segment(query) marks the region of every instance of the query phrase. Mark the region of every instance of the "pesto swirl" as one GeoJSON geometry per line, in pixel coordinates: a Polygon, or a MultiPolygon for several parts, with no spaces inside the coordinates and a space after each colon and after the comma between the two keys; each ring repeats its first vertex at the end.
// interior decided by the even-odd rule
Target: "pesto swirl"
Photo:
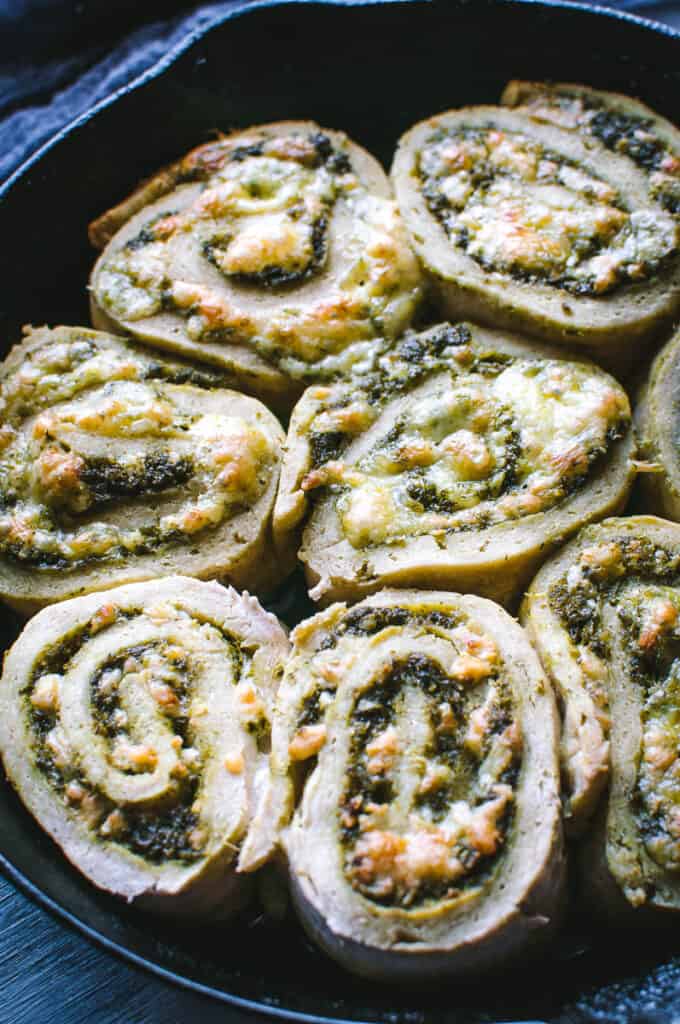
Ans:
{"type": "Polygon", "coordinates": [[[608,294],[626,283],[645,281],[678,252],[680,242],[673,219],[664,212],[628,210],[625,200],[610,183],[522,133],[503,130],[491,124],[458,127],[453,130],[436,132],[428,139],[419,154],[421,185],[430,210],[444,226],[450,240],[487,270],[507,272],[522,281],[541,282],[581,296],[608,294]]]}
{"type": "MultiPolygon", "coordinates": [[[[31,332],[0,370],[0,557],[6,576],[15,578],[17,591],[23,579],[32,580],[40,591],[56,572],[66,572],[65,581],[107,567],[120,575],[164,555],[195,559],[193,552],[212,545],[253,513],[265,521],[277,479],[281,435],[275,419],[258,403],[225,389],[219,375],[158,359],[118,339],[92,331],[64,328],[31,332]]],[[[227,574],[235,553],[227,539],[220,556],[227,574]]],[[[196,575],[218,574],[199,568],[196,575]]],[[[4,587],[12,599],[12,582],[4,587]]],[[[240,532],[247,547],[246,528],[240,532]]]]}
{"type": "Polygon", "coordinates": [[[129,201],[134,216],[124,226],[125,205],[110,215],[118,230],[99,261],[92,279],[96,315],[162,347],[179,348],[229,367],[256,393],[295,392],[292,381],[329,379],[364,361],[368,353],[409,326],[422,297],[419,266],[412,254],[381,168],[371,157],[340,133],[327,133],[311,123],[288,123],[250,129],[193,151],[158,180],[161,199],[152,188],[129,201]]]}
{"type": "Polygon", "coordinates": [[[253,852],[257,798],[266,777],[267,747],[273,696],[287,648],[285,635],[274,618],[263,612],[257,601],[215,585],[179,577],[146,584],[136,584],[61,604],[57,614],[44,612],[34,619],[10,652],[2,689],[4,727],[0,731],[0,748],[8,774],[29,808],[80,869],[97,884],[131,898],[186,894],[190,909],[201,891],[214,905],[233,891],[235,906],[242,902],[234,868],[246,869],[253,852]]]}
{"type": "MultiPolygon", "coordinates": [[[[500,608],[476,597],[412,591],[384,591],[351,608],[338,604],[298,625],[291,636],[293,651],[282,682],[272,734],[272,764],[275,778],[288,778],[289,794],[278,803],[280,840],[288,859],[295,903],[304,923],[332,956],[361,973],[389,978],[417,952],[418,967],[425,975],[455,973],[460,967],[467,929],[475,933],[475,919],[498,908],[499,920],[505,920],[501,904],[537,871],[548,848],[560,864],[556,793],[550,789],[555,754],[551,696],[537,686],[537,661],[516,626],[500,608]],[[540,775],[544,801],[533,850],[522,854],[524,822],[533,800],[533,785],[540,775]],[[533,738],[535,713],[544,731],[538,744],[533,738]]],[[[475,934],[480,956],[488,955],[488,936],[475,934]]],[[[561,883],[546,898],[546,912],[561,883]]]]}
{"type": "MultiPolygon", "coordinates": [[[[371,581],[398,582],[384,574],[383,565],[400,573],[399,583],[425,583],[426,572],[409,563],[410,553],[436,547],[439,554],[426,552],[433,576],[441,583],[452,553],[480,544],[480,566],[484,561],[482,537],[508,536],[515,530],[518,546],[530,546],[523,524],[540,520],[547,532],[573,520],[567,509],[585,501],[588,491],[632,443],[630,405],[619,384],[591,364],[561,358],[552,350],[540,350],[518,339],[465,324],[441,325],[419,334],[410,333],[376,359],[372,370],[347,383],[308,389],[293,413],[273,524],[282,535],[308,509],[309,515],[300,556],[321,583],[315,594],[348,597],[349,589],[332,584],[353,574],[359,586],[371,581]],[[334,552],[334,565],[321,566],[328,548],[334,552]],[[362,562],[376,569],[359,570],[362,562]]],[[[451,568],[451,588],[476,589],[496,597],[490,573],[481,570],[476,584],[470,571],[462,581],[451,568]]],[[[508,585],[508,549],[513,543],[507,539],[503,552],[505,581],[508,585]]],[[[625,490],[632,468],[629,464],[620,478],[625,490]]]]}
{"type": "Polygon", "coordinates": [[[559,692],[563,709],[562,754],[567,822],[577,833],[597,811],[588,841],[600,857],[602,848],[610,882],[596,874],[597,897],[612,908],[625,900],[630,907],[680,908],[680,820],[677,792],[679,726],[677,703],[680,667],[680,538],[677,524],[647,516],[612,519],[587,529],[541,570],[528,592],[522,617],[559,692]]]}

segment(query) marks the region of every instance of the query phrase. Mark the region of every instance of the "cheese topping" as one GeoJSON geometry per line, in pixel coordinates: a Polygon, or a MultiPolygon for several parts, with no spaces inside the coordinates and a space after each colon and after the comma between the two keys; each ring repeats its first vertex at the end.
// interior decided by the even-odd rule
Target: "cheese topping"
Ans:
{"type": "Polygon", "coordinates": [[[180,601],[167,601],[162,619],[130,605],[103,616],[96,613],[38,659],[24,693],[27,725],[34,766],[77,820],[102,842],[115,843],[151,863],[194,861],[221,846],[227,818],[220,809],[225,778],[252,772],[258,742],[239,722],[245,692],[260,717],[268,715],[263,696],[252,680],[252,654],[219,625],[187,610],[180,601]]]}
{"type": "MultiPolygon", "coordinates": [[[[141,321],[166,312],[182,318],[190,340],[247,344],[295,378],[326,370],[330,375],[362,358],[367,340],[398,335],[409,323],[421,297],[419,268],[411,252],[394,202],[372,194],[354,171],[346,152],[321,133],[307,134],[292,129],[288,135],[241,137],[238,147],[227,141],[202,172],[200,190],[182,185],[165,199],[169,213],[151,217],[138,235],[117,247],[100,268],[95,287],[97,302],[115,319],[134,328],[141,321]],[[275,305],[250,301],[259,292],[281,296],[275,305]],[[311,293],[306,283],[323,280],[324,293],[311,293]]],[[[189,179],[196,177],[196,166],[190,167],[189,179]]]]}
{"type": "MultiPolygon", "coordinates": [[[[467,367],[469,372],[440,378],[356,461],[351,456],[332,458],[306,475],[301,488],[308,492],[324,486],[334,489],[339,518],[347,540],[357,549],[379,544],[394,543],[411,536],[481,528],[551,509],[584,482],[592,468],[624,431],[630,416],[627,398],[617,383],[584,365],[546,360],[506,360],[506,366],[494,366],[491,360],[467,367]]],[[[318,415],[308,429],[318,431],[318,415]]]]}
{"type": "Polygon", "coordinates": [[[97,346],[86,339],[69,344],[46,344],[1,383],[0,410],[13,430],[11,438],[0,452],[0,553],[38,569],[73,567],[95,559],[115,559],[168,544],[185,542],[195,533],[218,526],[243,509],[252,507],[267,487],[276,454],[275,443],[264,424],[226,413],[201,412],[201,391],[188,391],[152,377],[172,374],[172,368],[135,355],[97,346]],[[129,516],[120,516],[120,505],[129,509],[129,516]]]}
{"type": "Polygon", "coordinates": [[[345,876],[354,889],[372,903],[416,909],[433,900],[457,899],[465,889],[482,885],[508,841],[514,811],[516,782],[522,757],[522,737],[511,685],[495,639],[472,618],[439,610],[438,606],[374,605],[348,610],[336,605],[335,626],[308,639],[294,634],[296,645],[313,644],[289,751],[291,761],[312,755],[338,759],[340,749],[346,749],[338,817],[345,876]],[[325,670],[330,664],[337,668],[330,683],[325,670]],[[338,740],[338,729],[347,730],[348,741],[338,740]]]}
{"type": "Polygon", "coordinates": [[[511,274],[524,281],[545,283],[581,295],[604,295],[627,283],[648,279],[680,247],[680,234],[672,217],[662,210],[628,209],[615,189],[605,181],[521,134],[487,127],[467,128],[435,134],[418,154],[423,193],[433,214],[440,220],[452,244],[479,263],[485,270],[511,274]]]}
{"type": "Polygon", "coordinates": [[[553,585],[550,594],[551,606],[567,628],[573,649],[582,668],[584,685],[602,710],[600,721],[607,736],[609,728],[606,688],[607,669],[613,646],[622,660],[624,669],[640,690],[641,752],[637,778],[636,808],[641,840],[650,856],[665,869],[673,871],[680,869],[680,804],[678,784],[680,777],[680,590],[678,586],[680,558],[644,538],[623,538],[619,541],[604,541],[583,549],[563,580],[553,585]],[[611,636],[601,621],[605,605],[614,611],[620,624],[621,637],[611,636]]]}
{"type": "Polygon", "coordinates": [[[593,136],[614,152],[624,154],[649,175],[651,195],[659,200],[668,211],[677,215],[680,211],[680,154],[658,133],[653,120],[631,112],[603,98],[553,87],[542,88],[533,84],[527,96],[520,95],[521,105],[535,120],[554,124],[560,128],[593,136]]]}

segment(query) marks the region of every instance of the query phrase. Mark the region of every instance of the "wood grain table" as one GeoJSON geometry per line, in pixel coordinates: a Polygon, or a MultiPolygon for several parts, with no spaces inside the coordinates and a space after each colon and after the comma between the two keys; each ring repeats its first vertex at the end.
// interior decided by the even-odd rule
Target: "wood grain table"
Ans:
{"type": "Polygon", "coordinates": [[[33,903],[0,875],[0,1024],[146,1024],[218,1024],[264,1024],[264,1017],[242,1011],[179,988],[104,951],[33,903]]]}

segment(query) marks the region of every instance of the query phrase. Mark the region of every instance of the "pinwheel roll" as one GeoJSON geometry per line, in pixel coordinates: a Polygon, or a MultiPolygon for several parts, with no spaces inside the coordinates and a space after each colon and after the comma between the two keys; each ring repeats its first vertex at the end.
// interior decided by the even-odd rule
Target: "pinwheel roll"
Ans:
{"type": "Polygon", "coordinates": [[[628,399],[616,381],[591,363],[566,359],[557,351],[475,326],[442,324],[419,334],[408,334],[358,380],[308,389],[293,413],[274,516],[275,537],[284,549],[307,516],[300,553],[315,600],[354,600],[387,585],[467,590],[507,603],[517,594],[551,547],[586,523],[623,507],[634,473],[628,399]]]}
{"type": "Polygon", "coordinates": [[[576,822],[592,811],[608,780],[609,788],[588,843],[588,879],[603,904],[614,910],[616,906],[680,909],[680,819],[678,813],[679,683],[680,605],[680,526],[654,517],[634,516],[591,526],[541,569],[528,593],[523,618],[544,665],[555,683],[562,707],[562,757],[568,812],[576,822]]]}
{"type": "Polygon", "coordinates": [[[635,425],[640,444],[641,455],[649,463],[641,468],[647,470],[640,476],[640,487],[649,511],[657,512],[676,521],[680,520],[680,458],[678,446],[680,435],[680,403],[677,398],[680,391],[680,331],[676,331],[655,359],[641,388],[635,414],[635,425]]]}
{"type": "Polygon", "coordinates": [[[146,907],[175,914],[222,916],[236,909],[247,895],[247,873],[261,864],[261,808],[267,780],[271,708],[288,650],[287,637],[275,617],[263,611],[256,599],[216,584],[179,576],[130,585],[62,603],[33,617],[9,652],[0,686],[0,750],[6,773],[27,808],[75,866],[96,886],[146,907]]]}
{"type": "Polygon", "coordinates": [[[414,247],[435,285],[444,315],[468,317],[494,326],[521,329],[544,339],[584,347],[611,363],[632,357],[629,343],[670,320],[680,305],[680,230],[675,217],[650,195],[646,171],[596,140],[534,119],[529,112],[488,106],[450,111],[416,125],[401,139],[392,169],[397,199],[414,247]]]}
{"type": "Polygon", "coordinates": [[[672,213],[680,216],[680,131],[670,122],[639,101],[626,96],[570,83],[545,83],[514,80],[508,83],[503,93],[501,103],[512,108],[520,108],[536,121],[553,124],[562,129],[577,132],[587,138],[594,138],[616,154],[623,154],[648,176],[650,196],[672,213]]]}
{"type": "Polygon", "coordinates": [[[421,298],[421,273],[409,244],[382,168],[368,153],[339,132],[327,132],[312,122],[283,122],[249,129],[200,147],[157,176],[91,226],[91,240],[106,247],[95,268],[91,283],[93,321],[96,326],[127,332],[156,346],[184,352],[230,371],[242,388],[279,405],[291,404],[302,388],[300,382],[330,378],[362,361],[381,339],[397,336],[411,321],[421,298]]]}
{"type": "Polygon", "coordinates": [[[349,609],[339,603],[299,625],[292,635],[293,650],[279,694],[272,743],[274,772],[304,776],[302,792],[291,822],[282,832],[296,910],[310,936],[347,969],[377,979],[420,980],[481,970],[515,956],[551,931],[562,897],[563,866],[558,784],[556,717],[552,693],[522,629],[502,609],[485,599],[440,592],[384,591],[349,609]]]}
{"type": "Polygon", "coordinates": [[[267,588],[284,576],[292,557],[272,557],[271,516],[278,479],[283,433],[275,417],[259,402],[224,388],[220,374],[201,371],[128,345],[124,340],[83,328],[32,329],[0,368],[0,596],[18,609],[29,612],[47,603],[125,582],[180,572],[204,578],[222,577],[240,586],[267,588]]]}

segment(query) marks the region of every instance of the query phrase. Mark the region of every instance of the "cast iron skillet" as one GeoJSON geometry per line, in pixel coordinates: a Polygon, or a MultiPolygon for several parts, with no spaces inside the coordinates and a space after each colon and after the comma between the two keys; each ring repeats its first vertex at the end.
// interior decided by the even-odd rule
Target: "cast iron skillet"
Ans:
{"type": "MultiPolygon", "coordinates": [[[[554,0],[450,0],[373,2],[369,0],[283,3],[266,1],[236,5],[182,44],[131,86],[100,104],[45,146],[0,189],[0,235],[6,255],[0,298],[0,353],[17,340],[22,323],[87,323],[86,281],[94,258],[86,237],[87,221],[122,197],[141,178],[221,129],[286,118],[312,118],[327,126],[341,128],[388,163],[398,136],[415,121],[450,107],[496,101],[508,77],[569,79],[637,95],[670,118],[677,117],[680,79],[680,34],[640,19],[554,0]]],[[[142,915],[93,889],[73,870],[19,804],[8,785],[0,779],[0,866],[21,889],[104,946],[170,979],[236,1005],[299,1019],[430,1024],[537,1018],[556,1021],[641,1020],[652,996],[680,988],[680,941],[670,936],[603,934],[574,914],[565,935],[540,965],[510,972],[492,983],[438,987],[436,991],[403,991],[354,980],[307,944],[294,920],[273,924],[254,915],[222,931],[182,931],[142,915]]],[[[291,620],[302,611],[299,583],[276,610],[291,620]]],[[[18,623],[0,610],[0,640],[5,647],[17,633],[18,623]]],[[[667,1001],[663,1020],[674,1015],[667,1001]]]]}

